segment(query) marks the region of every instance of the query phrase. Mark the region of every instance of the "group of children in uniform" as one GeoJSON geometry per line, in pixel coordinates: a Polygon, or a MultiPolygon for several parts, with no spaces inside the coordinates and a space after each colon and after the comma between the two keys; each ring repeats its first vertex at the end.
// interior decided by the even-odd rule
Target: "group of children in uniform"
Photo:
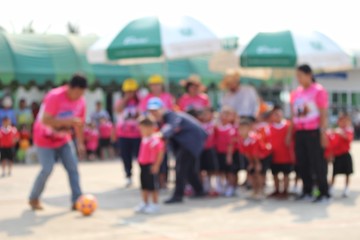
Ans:
{"type": "MultiPolygon", "coordinates": [[[[222,195],[228,197],[235,196],[238,183],[238,174],[240,170],[246,171],[246,186],[252,189],[251,198],[255,200],[261,200],[267,197],[285,199],[289,198],[290,173],[296,171],[295,185],[299,177],[299,173],[295,157],[293,135],[289,121],[284,118],[282,109],[276,106],[261,117],[261,122],[250,118],[237,118],[236,114],[231,108],[224,106],[217,115],[211,108],[206,108],[197,114],[198,118],[208,135],[200,161],[200,175],[202,179],[204,190],[209,196],[217,196],[222,195]],[[274,190],[270,195],[265,196],[266,176],[269,169],[273,174],[274,190]]],[[[139,120],[141,132],[143,136],[140,148],[139,161],[141,168],[141,183],[143,202],[136,208],[136,212],[154,213],[159,210],[158,199],[158,173],[164,153],[164,144],[162,140],[156,137],[156,122],[149,117],[144,117],[139,120]],[[154,202],[150,204],[150,197],[154,202]]],[[[350,175],[353,171],[350,150],[350,145],[353,138],[353,132],[349,115],[341,114],[338,120],[337,127],[328,131],[328,138],[330,143],[325,151],[325,157],[333,166],[333,175],[329,185],[333,186],[336,174],[346,174],[346,184],[343,196],[347,197],[349,193],[348,187],[350,175]]]]}

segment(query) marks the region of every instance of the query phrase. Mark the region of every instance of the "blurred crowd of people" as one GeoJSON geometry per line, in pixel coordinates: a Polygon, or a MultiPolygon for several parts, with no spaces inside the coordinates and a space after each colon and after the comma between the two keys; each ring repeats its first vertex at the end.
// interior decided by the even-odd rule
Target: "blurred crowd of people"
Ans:
{"type": "MultiPolygon", "coordinates": [[[[97,102],[95,112],[91,114],[91,119],[84,127],[86,107],[84,96],[87,85],[86,77],[75,75],[68,85],[51,90],[43,100],[44,109],[41,120],[37,119],[33,133],[42,169],[35,182],[30,197],[30,204],[33,209],[42,209],[39,199],[47,179],[57,158],[61,159],[69,175],[73,205],[81,193],[77,163],[76,151],[81,158],[90,160],[111,158],[118,154],[123,163],[126,180],[126,187],[131,187],[133,178],[133,160],[137,159],[141,169],[142,203],[137,207],[137,211],[152,213],[159,210],[157,190],[167,187],[169,172],[168,158],[170,152],[174,156],[176,177],[174,193],[165,203],[169,204],[182,202],[185,194],[195,197],[214,196],[236,196],[239,184],[238,173],[243,170],[246,176],[243,183],[251,192],[251,199],[260,200],[266,197],[264,189],[268,169],[272,172],[275,184],[274,191],[269,197],[285,199],[289,196],[290,173],[296,172],[294,185],[298,187],[297,183],[302,183],[302,190],[298,191],[297,200],[311,200],[315,202],[327,202],[330,198],[336,174],[346,174],[346,180],[343,196],[348,196],[349,177],[353,172],[350,148],[354,133],[350,116],[343,112],[339,117],[337,127],[333,129],[328,127],[328,92],[314,78],[310,66],[302,65],[297,68],[296,75],[299,85],[290,95],[291,117],[286,120],[280,105],[261,102],[254,87],[241,84],[239,72],[234,70],[228,71],[220,84],[223,94],[220,102],[221,106],[218,112],[213,107],[200,78],[194,74],[181,82],[185,92],[178,100],[166,91],[164,79],[158,75],[151,76],[148,80],[149,93],[144,97],[139,94],[139,83],[134,79],[126,79],[121,86],[122,97],[114,104],[115,122],[103,107],[102,102],[97,102]],[[328,182],[328,163],[333,163],[333,178],[328,182]]],[[[7,156],[6,148],[2,148],[3,156],[7,156]]]]}

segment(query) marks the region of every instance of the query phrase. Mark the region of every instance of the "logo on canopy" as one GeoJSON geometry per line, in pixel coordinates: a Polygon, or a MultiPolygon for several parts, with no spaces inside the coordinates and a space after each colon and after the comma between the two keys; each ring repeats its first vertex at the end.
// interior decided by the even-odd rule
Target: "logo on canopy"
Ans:
{"type": "Polygon", "coordinates": [[[149,41],[148,40],[147,38],[143,38],[134,36],[130,36],[126,37],[123,41],[123,44],[126,45],[134,45],[145,44],[149,41]]]}
{"type": "Polygon", "coordinates": [[[281,54],[283,51],[283,49],[278,47],[271,47],[263,45],[264,46],[261,46],[257,47],[256,52],[258,54],[281,54]]]}
{"type": "Polygon", "coordinates": [[[189,36],[193,35],[193,30],[190,28],[182,28],[181,30],[180,28],[180,33],[185,36],[189,36]]]}
{"type": "Polygon", "coordinates": [[[312,47],[313,48],[320,51],[323,50],[323,46],[321,42],[317,41],[311,41],[310,44],[312,47]]]}

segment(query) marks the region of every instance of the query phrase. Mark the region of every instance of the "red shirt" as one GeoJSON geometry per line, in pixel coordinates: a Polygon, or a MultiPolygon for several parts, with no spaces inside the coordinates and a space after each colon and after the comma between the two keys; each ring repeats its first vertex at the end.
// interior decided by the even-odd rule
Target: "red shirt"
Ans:
{"type": "Polygon", "coordinates": [[[100,138],[105,139],[107,139],[111,137],[113,129],[113,127],[112,123],[108,121],[109,122],[101,123],[99,126],[100,138]]]}
{"type": "Polygon", "coordinates": [[[265,122],[260,122],[255,126],[255,130],[260,136],[260,141],[263,141],[262,145],[266,146],[264,150],[263,151],[264,157],[266,157],[272,154],[271,135],[271,129],[270,124],[269,124],[265,122]]]}
{"type": "Polygon", "coordinates": [[[256,132],[250,132],[248,137],[244,139],[240,139],[239,144],[239,151],[243,154],[250,160],[258,159],[259,160],[263,159],[267,156],[268,150],[269,152],[268,147],[262,139],[261,135],[256,132]]]}
{"type": "Polygon", "coordinates": [[[237,133],[236,130],[236,128],[231,124],[222,125],[220,124],[215,127],[215,147],[217,152],[220,153],[227,153],[229,144],[230,145],[235,143],[237,133]]]}
{"type": "Polygon", "coordinates": [[[345,129],[339,128],[335,129],[334,135],[335,141],[335,146],[333,146],[333,152],[334,156],[339,156],[348,153],[350,150],[350,146],[352,141],[354,137],[354,133],[353,128],[349,127],[350,128],[343,128],[345,129]],[[345,137],[343,136],[345,133],[345,137]]]}
{"type": "Polygon", "coordinates": [[[291,153],[291,146],[287,146],[286,143],[286,136],[287,136],[290,124],[288,121],[284,120],[280,123],[275,123],[271,124],[270,128],[271,132],[271,138],[272,150],[273,158],[272,162],[276,164],[290,164],[294,163],[294,160],[291,153]]]}
{"type": "Polygon", "coordinates": [[[203,128],[204,128],[208,135],[208,137],[204,147],[205,149],[209,149],[214,147],[215,145],[215,126],[214,122],[210,121],[212,122],[204,123],[202,124],[203,128]]]}
{"type": "Polygon", "coordinates": [[[0,146],[3,148],[10,148],[14,147],[18,138],[18,132],[16,128],[11,126],[7,127],[1,127],[0,130],[0,146]]]}
{"type": "Polygon", "coordinates": [[[154,136],[149,136],[151,137],[143,138],[141,141],[138,160],[140,164],[141,165],[152,164],[156,162],[158,157],[160,153],[164,152],[165,146],[164,142],[159,138],[154,136]]]}

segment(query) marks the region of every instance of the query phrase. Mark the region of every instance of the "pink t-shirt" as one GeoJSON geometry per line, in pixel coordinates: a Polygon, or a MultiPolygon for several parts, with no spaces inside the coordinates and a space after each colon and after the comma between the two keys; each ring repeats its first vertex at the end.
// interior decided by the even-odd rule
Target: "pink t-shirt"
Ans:
{"type": "Polygon", "coordinates": [[[74,101],[70,100],[67,95],[68,86],[63,86],[51,90],[45,97],[42,104],[38,115],[34,125],[34,142],[36,146],[47,148],[56,148],[62,146],[72,140],[72,133],[71,129],[55,129],[42,123],[42,118],[45,113],[56,118],[60,118],[64,119],[68,118],[77,117],[85,121],[85,114],[86,110],[85,101],[84,97],[74,101]]]}
{"type": "MultiPolygon", "coordinates": [[[[168,93],[164,92],[159,97],[162,101],[164,105],[165,109],[170,110],[174,109],[173,108],[174,103],[172,95],[168,93]]],[[[150,93],[142,99],[139,107],[142,112],[145,112],[147,109],[147,104],[150,98],[151,99],[152,97],[156,97],[152,94],[150,93]]]]}
{"type": "Polygon", "coordinates": [[[223,153],[221,154],[227,153],[228,150],[228,146],[235,143],[236,141],[237,133],[236,129],[234,125],[230,124],[222,125],[220,124],[215,127],[215,143],[216,151],[219,153],[223,153]]]}
{"type": "Polygon", "coordinates": [[[324,109],[328,107],[328,96],[327,92],[321,85],[317,83],[313,83],[309,88],[305,89],[301,86],[300,86],[295,90],[291,93],[291,104],[293,117],[293,121],[295,130],[317,130],[320,126],[320,109],[324,109]]]}
{"type": "Polygon", "coordinates": [[[190,95],[186,93],[179,99],[178,104],[181,111],[187,111],[191,109],[202,109],[210,106],[210,102],[208,97],[205,93],[201,93],[195,96],[190,96],[190,95]]]}
{"type": "Polygon", "coordinates": [[[100,138],[105,139],[111,138],[113,128],[113,124],[109,121],[108,122],[100,123],[99,127],[100,137],[100,138]]]}
{"type": "MultiPolygon", "coordinates": [[[[117,137],[128,138],[139,138],[141,137],[138,123],[137,119],[139,115],[139,110],[138,106],[135,101],[136,100],[131,100],[127,105],[122,112],[117,115],[116,131],[116,135],[117,137]]],[[[121,103],[121,99],[117,102],[117,106],[121,103]]]]}
{"type": "Polygon", "coordinates": [[[86,142],[86,149],[91,151],[95,151],[98,147],[99,139],[99,133],[97,129],[92,129],[86,128],[84,131],[86,142]]]}
{"type": "Polygon", "coordinates": [[[213,121],[206,123],[202,123],[203,128],[204,128],[208,135],[207,140],[204,147],[205,149],[209,149],[214,147],[215,145],[215,123],[213,121]]]}
{"type": "Polygon", "coordinates": [[[151,137],[144,138],[142,139],[140,147],[138,160],[141,165],[152,164],[156,162],[157,158],[160,153],[165,151],[165,146],[163,141],[159,138],[154,136],[149,136],[151,137]]]}

